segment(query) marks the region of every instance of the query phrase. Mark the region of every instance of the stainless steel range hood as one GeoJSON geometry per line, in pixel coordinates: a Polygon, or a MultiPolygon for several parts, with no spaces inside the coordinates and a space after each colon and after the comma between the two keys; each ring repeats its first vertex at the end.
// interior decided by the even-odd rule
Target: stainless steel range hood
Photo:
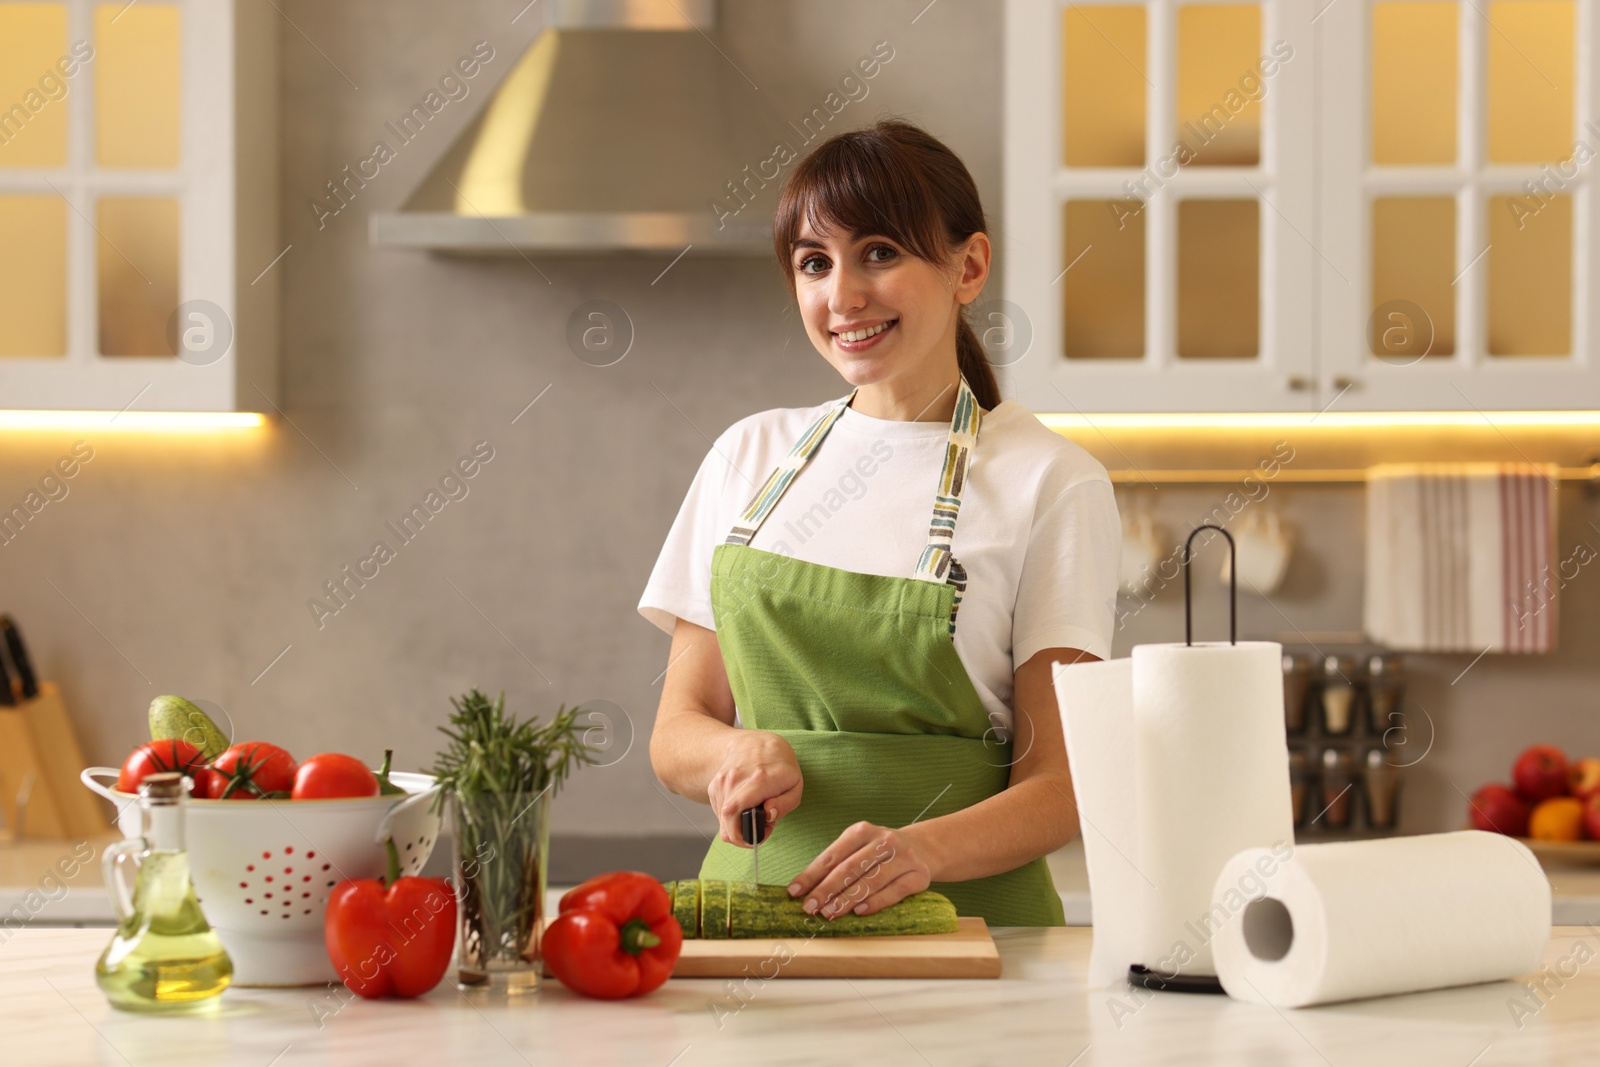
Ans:
{"type": "Polygon", "coordinates": [[[763,111],[762,94],[714,41],[714,0],[548,0],[552,5],[546,27],[521,56],[473,121],[398,212],[374,214],[369,227],[371,244],[473,254],[511,254],[519,251],[680,253],[771,255],[771,211],[777,186],[757,173],[779,142],[795,141],[793,130],[763,111]]]}

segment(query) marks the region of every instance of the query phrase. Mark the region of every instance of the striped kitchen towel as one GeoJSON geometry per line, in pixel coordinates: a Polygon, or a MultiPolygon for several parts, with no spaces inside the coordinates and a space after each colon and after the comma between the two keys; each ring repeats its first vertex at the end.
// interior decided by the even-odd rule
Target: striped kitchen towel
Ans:
{"type": "Polygon", "coordinates": [[[1556,567],[1557,469],[1552,463],[1379,464],[1368,471],[1364,629],[1371,640],[1403,651],[1549,653],[1556,644],[1556,567]]]}

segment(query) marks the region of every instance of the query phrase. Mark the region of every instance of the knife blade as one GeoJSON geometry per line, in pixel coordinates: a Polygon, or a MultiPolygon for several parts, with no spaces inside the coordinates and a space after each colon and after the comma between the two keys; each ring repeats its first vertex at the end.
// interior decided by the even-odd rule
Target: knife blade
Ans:
{"type": "Polygon", "coordinates": [[[762,805],[744,809],[741,813],[741,835],[744,841],[752,846],[753,880],[759,884],[759,845],[766,833],[766,808],[762,805]]]}
{"type": "Polygon", "coordinates": [[[20,683],[23,699],[32,699],[38,695],[39,689],[34,671],[19,630],[11,616],[7,614],[0,614],[0,627],[20,683]]]}

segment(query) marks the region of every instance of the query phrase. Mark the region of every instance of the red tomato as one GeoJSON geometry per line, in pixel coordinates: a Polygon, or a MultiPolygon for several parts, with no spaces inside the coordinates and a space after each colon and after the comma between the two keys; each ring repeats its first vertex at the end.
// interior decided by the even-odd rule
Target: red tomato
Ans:
{"type": "Polygon", "coordinates": [[[337,753],[324,753],[312,757],[301,763],[295,777],[291,795],[293,799],[312,799],[377,796],[380,791],[377,776],[357,758],[337,753]]]}
{"type": "Polygon", "coordinates": [[[218,799],[254,799],[274,795],[288,796],[293,786],[297,769],[296,761],[286,750],[266,742],[244,742],[231,747],[211,763],[211,769],[221,774],[225,780],[222,789],[214,796],[218,799]]]}
{"type": "Polygon", "coordinates": [[[151,774],[176,771],[195,777],[197,771],[205,764],[202,755],[194,745],[179,739],[150,742],[137,748],[127,758],[120,771],[116,787],[121,792],[136,793],[140,783],[151,774]]]}
{"type": "Polygon", "coordinates": [[[228,783],[227,776],[207,766],[195,768],[192,799],[220,799],[228,783]]]}

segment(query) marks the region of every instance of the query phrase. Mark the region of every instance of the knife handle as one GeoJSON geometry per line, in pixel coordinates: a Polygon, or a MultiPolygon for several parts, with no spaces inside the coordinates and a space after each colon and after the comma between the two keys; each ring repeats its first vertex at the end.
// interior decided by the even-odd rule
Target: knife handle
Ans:
{"type": "Polygon", "coordinates": [[[765,805],[761,805],[745,809],[740,813],[741,835],[745,843],[752,845],[759,844],[766,835],[767,822],[765,805]]]}
{"type": "Polygon", "coordinates": [[[12,689],[10,677],[5,667],[3,657],[0,657],[0,706],[10,707],[16,705],[16,699],[12,689]]]}
{"type": "Polygon", "coordinates": [[[22,695],[25,699],[33,699],[39,692],[36,678],[19,630],[10,615],[0,615],[0,627],[21,687],[22,695]]]}

